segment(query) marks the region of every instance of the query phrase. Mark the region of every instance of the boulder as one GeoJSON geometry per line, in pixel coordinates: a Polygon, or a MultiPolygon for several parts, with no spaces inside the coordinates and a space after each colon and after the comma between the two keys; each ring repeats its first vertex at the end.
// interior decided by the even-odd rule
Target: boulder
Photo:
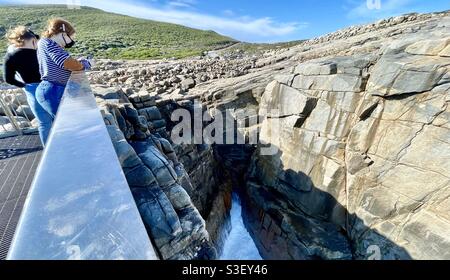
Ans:
{"type": "Polygon", "coordinates": [[[8,117],[4,116],[0,116],[0,125],[5,125],[10,123],[10,121],[8,117]]]}
{"type": "Polygon", "coordinates": [[[139,110],[139,114],[143,116],[148,120],[146,121],[153,121],[162,119],[161,113],[157,107],[155,106],[151,106],[153,107],[150,107],[142,109],[139,110]]]}
{"type": "Polygon", "coordinates": [[[419,93],[429,91],[439,84],[440,81],[447,71],[445,64],[450,63],[450,59],[444,58],[437,59],[433,58],[408,57],[403,54],[397,55],[386,55],[375,65],[368,82],[367,89],[375,95],[390,96],[412,93],[419,93]]]}
{"type": "Polygon", "coordinates": [[[98,85],[92,85],[91,87],[92,91],[94,94],[94,96],[99,97],[103,99],[114,99],[118,100],[126,97],[124,92],[123,92],[121,88],[115,87],[109,87],[98,85]]]}
{"type": "Polygon", "coordinates": [[[34,119],[35,117],[31,109],[28,105],[21,105],[16,109],[16,113],[20,116],[24,117],[30,120],[30,121],[34,119]]]}
{"type": "Polygon", "coordinates": [[[322,63],[309,63],[301,64],[296,67],[294,71],[295,74],[299,74],[304,76],[323,75],[328,75],[337,74],[337,64],[332,62],[324,62],[322,63]]]}
{"type": "Polygon", "coordinates": [[[268,109],[267,115],[271,117],[279,117],[295,115],[308,115],[312,111],[315,106],[317,99],[309,96],[291,87],[281,84],[276,83],[268,85],[265,93],[262,98],[262,101],[265,107],[261,106],[261,112],[268,109]]]}
{"type": "Polygon", "coordinates": [[[194,79],[190,78],[188,78],[181,81],[181,86],[183,90],[188,90],[195,87],[196,83],[194,79]]]}
{"type": "Polygon", "coordinates": [[[446,48],[450,46],[450,38],[442,38],[444,39],[432,40],[426,40],[414,43],[406,48],[406,52],[410,54],[417,55],[422,55],[435,56],[440,55],[441,52],[446,48]]]}
{"type": "Polygon", "coordinates": [[[307,76],[299,75],[294,78],[292,85],[292,87],[302,90],[319,90],[339,92],[351,91],[356,92],[362,92],[365,88],[365,82],[363,78],[359,76],[352,75],[346,74],[336,74],[334,75],[325,75],[307,76]]]}

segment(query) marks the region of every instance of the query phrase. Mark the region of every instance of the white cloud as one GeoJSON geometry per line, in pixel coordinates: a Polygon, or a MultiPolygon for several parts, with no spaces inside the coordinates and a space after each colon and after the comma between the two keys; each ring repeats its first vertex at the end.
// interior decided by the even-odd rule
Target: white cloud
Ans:
{"type": "Polygon", "coordinates": [[[171,8],[193,8],[196,3],[197,5],[197,1],[195,0],[176,0],[172,1],[169,1],[168,3],[168,7],[171,8]]]}
{"type": "Polygon", "coordinates": [[[137,10],[135,6],[124,3],[114,2],[114,4],[109,3],[108,8],[112,10],[127,11],[126,13],[133,16],[147,18],[161,21],[174,23],[207,30],[214,30],[224,34],[242,38],[249,35],[260,37],[273,37],[286,35],[292,33],[303,25],[296,23],[279,23],[268,17],[253,19],[244,17],[236,18],[227,18],[211,15],[195,12],[176,10],[178,9],[164,9],[149,7],[142,7],[137,10]]]}
{"type": "Polygon", "coordinates": [[[235,14],[233,10],[229,9],[225,10],[223,12],[224,15],[229,16],[234,16],[235,14]]]}
{"type": "MultiPolygon", "coordinates": [[[[102,9],[106,11],[130,15],[136,17],[178,24],[195,28],[206,30],[212,30],[239,40],[248,41],[256,41],[260,42],[267,41],[277,41],[277,39],[291,35],[300,29],[307,27],[308,23],[292,22],[278,22],[269,17],[256,18],[252,18],[248,16],[238,17],[230,15],[226,16],[218,16],[182,9],[186,7],[191,7],[196,4],[196,0],[177,0],[169,1],[165,7],[158,7],[148,4],[145,6],[140,6],[123,1],[113,0],[81,0],[81,5],[89,6],[102,9]]],[[[15,1],[7,1],[5,2],[35,4],[39,3],[46,4],[65,4],[72,1],[63,1],[17,0],[15,1]]]]}

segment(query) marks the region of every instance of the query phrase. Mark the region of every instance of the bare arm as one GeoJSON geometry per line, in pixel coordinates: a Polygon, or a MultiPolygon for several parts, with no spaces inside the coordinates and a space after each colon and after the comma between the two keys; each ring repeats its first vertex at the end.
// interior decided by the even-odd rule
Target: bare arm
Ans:
{"type": "Polygon", "coordinates": [[[84,67],[82,63],[75,59],[71,57],[68,57],[64,62],[63,66],[65,70],[74,71],[80,71],[84,69],[84,67]]]}

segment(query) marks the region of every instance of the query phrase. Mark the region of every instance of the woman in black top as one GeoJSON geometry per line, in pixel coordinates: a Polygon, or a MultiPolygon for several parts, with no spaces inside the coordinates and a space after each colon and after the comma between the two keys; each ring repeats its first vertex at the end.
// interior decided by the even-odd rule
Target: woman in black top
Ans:
{"type": "Polygon", "coordinates": [[[37,120],[41,142],[46,143],[48,132],[51,128],[52,118],[42,107],[36,100],[35,95],[36,89],[41,80],[36,50],[39,36],[35,35],[32,31],[24,26],[19,26],[7,32],[6,37],[11,44],[14,44],[15,50],[6,54],[4,62],[4,80],[8,83],[24,89],[27,97],[28,104],[37,120]],[[18,73],[20,75],[21,81],[16,78],[18,73]]]}

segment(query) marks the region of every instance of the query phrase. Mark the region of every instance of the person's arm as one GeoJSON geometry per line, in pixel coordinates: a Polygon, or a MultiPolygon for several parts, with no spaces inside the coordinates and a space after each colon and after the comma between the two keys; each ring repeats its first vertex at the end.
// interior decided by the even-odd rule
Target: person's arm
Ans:
{"type": "Polygon", "coordinates": [[[25,87],[25,85],[23,82],[19,81],[15,78],[16,73],[16,69],[15,65],[10,56],[6,56],[4,62],[3,77],[6,83],[19,87],[25,87]]]}
{"type": "Polygon", "coordinates": [[[75,59],[70,56],[69,53],[64,50],[58,46],[48,46],[47,50],[48,52],[49,57],[54,61],[56,65],[62,69],[72,71],[80,71],[84,69],[84,67],[82,63],[75,59]]]}
{"type": "Polygon", "coordinates": [[[68,57],[64,62],[64,66],[63,64],[64,69],[71,71],[79,71],[84,70],[84,68],[83,64],[79,61],[71,57],[68,57]]]}

